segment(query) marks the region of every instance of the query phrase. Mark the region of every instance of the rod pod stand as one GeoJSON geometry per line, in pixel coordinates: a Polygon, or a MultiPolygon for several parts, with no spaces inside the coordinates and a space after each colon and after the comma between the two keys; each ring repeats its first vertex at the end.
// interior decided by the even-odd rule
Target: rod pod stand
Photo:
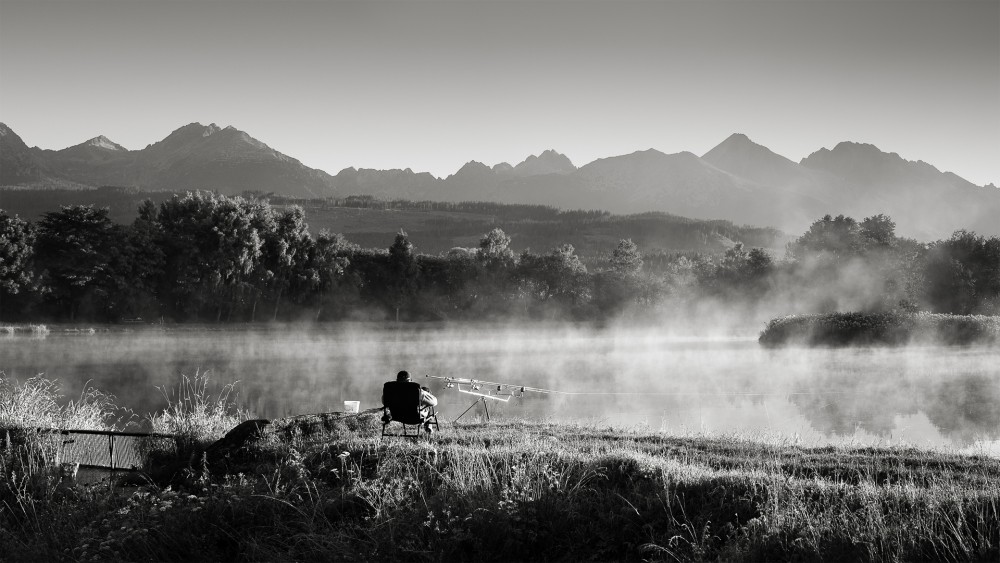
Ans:
{"type": "Polygon", "coordinates": [[[491,421],[491,420],[485,397],[481,397],[475,401],[464,411],[457,417],[452,422],[457,422],[467,413],[478,404],[481,403],[483,407],[486,414],[487,421],[491,421]]]}

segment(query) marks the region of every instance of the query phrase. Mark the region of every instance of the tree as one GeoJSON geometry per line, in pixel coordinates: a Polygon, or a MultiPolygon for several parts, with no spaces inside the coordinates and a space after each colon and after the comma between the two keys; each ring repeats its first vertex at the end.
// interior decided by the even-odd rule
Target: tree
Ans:
{"type": "Polygon", "coordinates": [[[395,317],[398,322],[400,309],[409,304],[412,300],[417,291],[419,269],[414,256],[413,246],[404,230],[400,230],[396,235],[393,244],[388,248],[389,271],[390,278],[388,282],[389,299],[395,311],[395,317]]]}
{"type": "Polygon", "coordinates": [[[501,228],[494,228],[480,240],[479,249],[477,256],[478,260],[484,264],[488,269],[507,268],[513,265],[514,259],[513,251],[509,247],[511,240],[501,228]]]}
{"type": "Polygon", "coordinates": [[[36,263],[41,275],[42,281],[63,314],[73,321],[85,299],[95,299],[102,305],[108,296],[107,288],[99,283],[106,272],[111,248],[117,241],[113,240],[114,225],[108,215],[108,208],[96,209],[92,206],[63,206],[60,211],[46,213],[39,223],[36,250],[36,263]]]}
{"type": "Polygon", "coordinates": [[[564,301],[566,305],[577,305],[589,299],[589,289],[586,279],[587,270],[571,244],[564,244],[554,248],[548,255],[536,256],[526,251],[522,254],[518,264],[518,277],[523,291],[541,303],[553,299],[564,301]]]}
{"type": "Polygon", "coordinates": [[[707,263],[698,271],[700,285],[710,293],[715,293],[724,295],[735,294],[740,294],[747,297],[758,297],[766,288],[767,280],[774,270],[773,260],[765,250],[758,248],[753,248],[748,251],[742,243],[738,243],[727,250],[717,266],[707,263]]]}
{"type": "Polygon", "coordinates": [[[643,260],[636,244],[630,239],[621,239],[612,254],[610,262],[613,271],[621,275],[628,276],[637,275],[643,267],[643,260]]]}
{"type": "Polygon", "coordinates": [[[109,301],[106,313],[110,321],[125,317],[140,317],[144,315],[159,316],[160,308],[156,293],[156,281],[163,275],[164,255],[157,241],[155,225],[150,223],[140,215],[131,226],[115,225],[111,235],[117,243],[110,247],[104,283],[113,297],[109,301]]]}
{"type": "Polygon", "coordinates": [[[25,294],[33,288],[33,277],[31,269],[36,233],[32,225],[16,216],[11,218],[4,210],[0,209],[0,319],[6,314],[14,313],[11,296],[18,295],[17,303],[19,307],[24,307],[28,298],[25,294]]]}
{"type": "Polygon", "coordinates": [[[264,270],[260,270],[264,233],[274,228],[272,211],[267,203],[203,192],[190,192],[183,197],[176,196],[162,203],[157,218],[161,232],[166,264],[163,290],[172,295],[173,309],[182,314],[197,314],[204,308],[210,306],[215,310],[215,319],[220,322],[224,310],[228,310],[228,317],[243,304],[248,291],[254,290],[254,303],[267,276],[264,270]]]}
{"type": "Polygon", "coordinates": [[[882,213],[874,216],[865,218],[861,223],[859,227],[860,234],[870,245],[878,247],[890,247],[895,246],[896,242],[895,230],[896,224],[892,219],[882,213]]]}
{"type": "Polygon", "coordinates": [[[30,262],[34,253],[35,231],[31,224],[17,217],[10,217],[5,210],[0,209],[0,292],[10,295],[17,295],[29,288],[32,280],[30,268],[30,262]]]}
{"type": "Polygon", "coordinates": [[[272,319],[276,321],[283,293],[292,290],[292,300],[300,300],[308,290],[308,278],[313,274],[306,269],[314,242],[309,233],[303,209],[298,206],[293,206],[277,215],[273,223],[273,229],[265,231],[259,279],[262,286],[274,293],[274,307],[272,319]]]}
{"type": "Polygon", "coordinates": [[[853,218],[840,215],[834,218],[829,215],[825,216],[812,224],[807,232],[801,237],[789,245],[788,250],[789,255],[796,260],[801,261],[810,257],[817,257],[832,262],[839,262],[850,257],[858,255],[865,247],[861,234],[861,228],[853,218]]]}
{"type": "Polygon", "coordinates": [[[994,237],[986,238],[965,230],[955,231],[950,239],[936,243],[930,251],[925,271],[927,280],[927,296],[933,311],[966,314],[974,313],[989,314],[1000,314],[1000,239],[994,237]]]}
{"type": "Polygon", "coordinates": [[[340,234],[333,234],[326,230],[322,230],[317,237],[302,270],[301,284],[304,290],[308,289],[308,293],[316,306],[315,320],[321,319],[326,308],[335,303],[338,290],[341,286],[347,269],[351,264],[348,255],[358,250],[357,246],[350,243],[340,234]]]}
{"type": "Polygon", "coordinates": [[[511,240],[501,228],[494,228],[481,238],[475,259],[475,270],[471,273],[473,278],[467,286],[471,291],[471,298],[467,303],[476,314],[484,314],[505,313],[504,309],[516,298],[516,284],[513,278],[516,262],[513,251],[509,247],[511,240]]]}

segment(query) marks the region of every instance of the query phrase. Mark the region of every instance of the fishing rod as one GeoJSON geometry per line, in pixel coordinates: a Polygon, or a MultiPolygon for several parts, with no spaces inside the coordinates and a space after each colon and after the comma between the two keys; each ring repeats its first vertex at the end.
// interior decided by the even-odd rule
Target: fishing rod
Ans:
{"type": "Polygon", "coordinates": [[[512,396],[521,397],[525,392],[549,394],[561,394],[566,395],[571,393],[555,390],[539,388],[521,385],[457,377],[430,375],[424,375],[428,378],[442,380],[446,382],[445,388],[453,388],[462,393],[476,395],[505,402],[512,396]],[[463,389],[463,384],[468,389],[463,389]]]}
{"type": "Polygon", "coordinates": [[[487,403],[487,399],[506,403],[513,397],[522,397],[527,392],[547,394],[567,394],[567,393],[554,390],[538,388],[528,386],[456,377],[428,375],[424,377],[445,381],[445,388],[452,388],[461,393],[479,397],[471,405],[454,420],[456,422],[470,410],[478,404],[482,404],[487,420],[491,420],[487,403]]]}
{"type": "Polygon", "coordinates": [[[428,378],[442,380],[446,382],[445,388],[453,388],[462,393],[476,395],[505,402],[512,396],[520,398],[526,392],[572,396],[701,396],[737,397],[742,396],[756,397],[779,396],[815,395],[837,395],[850,393],[850,391],[822,389],[817,389],[805,391],[765,392],[724,391],[668,391],[664,392],[652,391],[564,391],[532,387],[528,386],[457,377],[424,375],[428,378]],[[463,389],[463,385],[469,388],[463,389]]]}
{"type": "Polygon", "coordinates": [[[619,392],[611,391],[589,392],[570,392],[497,382],[458,377],[425,374],[426,378],[441,380],[445,382],[445,388],[454,389],[461,393],[479,397],[455,419],[455,423],[478,404],[482,403],[488,421],[490,418],[487,399],[506,403],[513,397],[522,398],[526,392],[570,396],[679,396],[754,397],[804,395],[823,395],[846,394],[846,391],[817,390],[802,392],[789,391],[785,392],[619,392]]]}

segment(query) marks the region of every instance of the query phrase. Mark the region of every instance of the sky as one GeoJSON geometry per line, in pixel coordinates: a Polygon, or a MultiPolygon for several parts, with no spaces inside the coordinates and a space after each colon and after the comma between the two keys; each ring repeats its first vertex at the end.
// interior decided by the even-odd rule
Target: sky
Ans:
{"type": "Polygon", "coordinates": [[[867,142],[911,160],[923,160],[979,184],[1000,183],[1000,0],[893,0],[501,1],[479,0],[452,1],[142,0],[0,0],[0,118],[30,146],[59,150],[101,134],[130,149],[140,149],[188,123],[232,125],[305,164],[334,174],[344,168],[408,168],[447,177],[468,161],[515,163],[549,148],[563,153],[580,166],[595,159],[648,149],[703,154],[736,131],[795,161],[843,141],[867,142]]]}

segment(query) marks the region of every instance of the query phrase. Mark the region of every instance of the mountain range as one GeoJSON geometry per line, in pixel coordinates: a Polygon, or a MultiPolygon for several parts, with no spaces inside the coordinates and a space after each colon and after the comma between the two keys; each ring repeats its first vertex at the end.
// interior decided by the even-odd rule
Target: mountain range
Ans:
{"type": "Polygon", "coordinates": [[[800,232],[825,214],[845,214],[859,219],[884,212],[897,222],[897,233],[927,241],[945,237],[962,228],[1000,236],[1000,190],[993,185],[979,186],[921,161],[910,161],[869,144],[842,142],[831,149],[821,148],[796,163],[737,133],[701,156],[686,151],[669,155],[653,149],[596,160],[578,168],[566,156],[550,149],[516,164],[469,162],[445,179],[409,169],[382,170],[347,168],[332,176],[274,150],[239,129],[191,123],[141,150],[128,150],[102,135],[61,151],[28,147],[16,133],[0,122],[0,186],[53,187],[133,186],[150,191],[179,191],[202,188],[234,195],[248,190],[304,198],[362,195],[416,200],[479,201],[549,205],[569,209],[600,209],[618,213],[661,211],[698,219],[724,219],[800,232]]]}

